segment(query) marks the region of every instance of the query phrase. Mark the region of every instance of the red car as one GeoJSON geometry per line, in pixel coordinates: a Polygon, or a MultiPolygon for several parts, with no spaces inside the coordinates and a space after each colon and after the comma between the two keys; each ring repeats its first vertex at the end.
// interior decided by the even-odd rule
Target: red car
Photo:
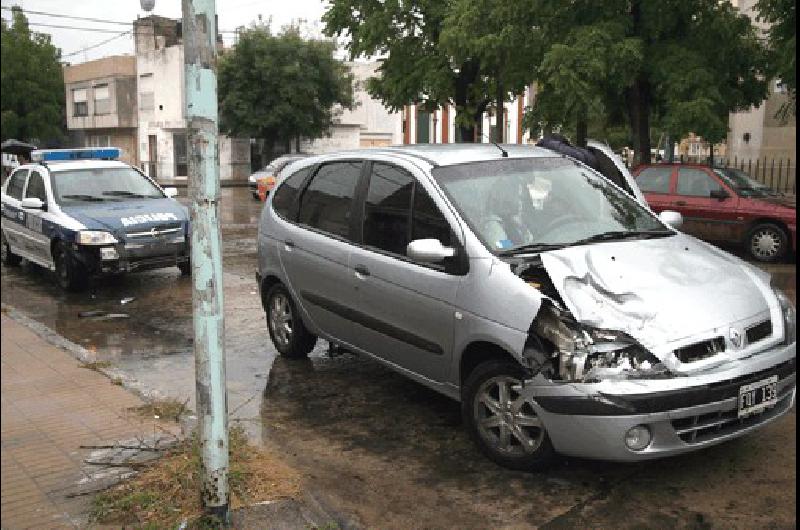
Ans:
{"type": "Polygon", "coordinates": [[[794,253],[796,246],[796,205],[793,199],[779,194],[735,168],[717,168],[696,164],[662,164],[641,165],[634,170],[636,181],[650,206],[657,214],[666,209],[682,213],[684,220],[681,230],[696,237],[713,242],[722,242],[742,244],[754,259],[765,262],[774,262],[784,257],[790,249],[794,253]]]}

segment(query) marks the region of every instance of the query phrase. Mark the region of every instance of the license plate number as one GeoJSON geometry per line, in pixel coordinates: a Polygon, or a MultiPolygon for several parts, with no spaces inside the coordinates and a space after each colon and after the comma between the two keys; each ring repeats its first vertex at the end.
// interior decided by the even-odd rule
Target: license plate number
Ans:
{"type": "Polygon", "coordinates": [[[777,404],[777,389],[778,375],[772,377],[741,386],[739,390],[739,396],[738,417],[742,418],[762,411],[777,404]]]}

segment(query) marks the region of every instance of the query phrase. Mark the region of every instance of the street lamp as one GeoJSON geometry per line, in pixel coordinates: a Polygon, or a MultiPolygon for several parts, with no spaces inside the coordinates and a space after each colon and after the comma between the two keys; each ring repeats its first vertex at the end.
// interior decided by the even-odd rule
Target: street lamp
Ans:
{"type": "Polygon", "coordinates": [[[140,0],[141,7],[144,11],[149,12],[151,12],[154,8],[155,0],[140,0]]]}

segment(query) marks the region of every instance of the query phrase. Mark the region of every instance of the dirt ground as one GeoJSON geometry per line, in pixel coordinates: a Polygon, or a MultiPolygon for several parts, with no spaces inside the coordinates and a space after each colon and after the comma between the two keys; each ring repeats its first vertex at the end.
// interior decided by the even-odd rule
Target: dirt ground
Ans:
{"type": "MultiPolygon", "coordinates": [[[[261,208],[244,188],[223,190],[223,225],[227,368],[230,412],[233,420],[245,426],[253,441],[285,455],[286,461],[307,478],[304,487],[334,511],[350,518],[355,525],[371,528],[746,528],[796,528],[796,410],[749,436],[689,455],[634,465],[615,464],[564,458],[548,472],[536,474],[507,471],[484,458],[466,437],[457,404],[366,359],[348,354],[329,357],[322,342],[307,361],[278,359],[269,338],[254,279],[256,259],[256,223],[261,208]]],[[[154,389],[193,408],[194,392],[190,282],[175,270],[153,271],[97,283],[88,293],[62,294],[44,272],[29,266],[2,270],[2,301],[97,354],[99,360],[109,361],[140,388],[154,389]],[[128,317],[111,319],[79,317],[80,312],[89,310],[125,313],[128,317]],[[136,300],[122,305],[121,300],[132,297],[136,300]]],[[[796,265],[792,263],[768,267],[777,282],[795,299],[796,265]]]]}

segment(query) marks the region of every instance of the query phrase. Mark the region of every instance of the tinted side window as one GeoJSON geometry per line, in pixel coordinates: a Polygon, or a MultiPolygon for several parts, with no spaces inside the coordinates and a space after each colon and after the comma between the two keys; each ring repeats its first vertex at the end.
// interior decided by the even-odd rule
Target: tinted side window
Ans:
{"type": "Polygon", "coordinates": [[[692,168],[679,168],[678,177],[677,194],[681,195],[701,197],[709,197],[712,190],[721,189],[720,184],[703,170],[692,168]]]}
{"type": "Polygon", "coordinates": [[[22,194],[26,178],[30,170],[25,169],[23,170],[18,170],[12,174],[12,175],[6,189],[6,194],[18,200],[22,200],[22,194]]]}
{"type": "Polygon", "coordinates": [[[397,254],[405,255],[408,242],[409,226],[409,219],[414,181],[413,177],[401,169],[386,164],[374,163],[371,172],[365,208],[363,232],[364,244],[397,254]]]}
{"type": "Polygon", "coordinates": [[[641,173],[636,177],[636,182],[642,192],[665,193],[669,193],[670,179],[672,171],[672,167],[650,167],[643,169],[641,173]]]}
{"type": "Polygon", "coordinates": [[[412,240],[421,239],[437,239],[445,246],[452,246],[453,241],[451,236],[452,232],[449,224],[437,206],[428,194],[422,187],[418,185],[415,191],[412,216],[412,240]]]}
{"type": "Polygon", "coordinates": [[[47,202],[45,187],[43,177],[37,172],[33,170],[29,178],[27,187],[25,191],[25,198],[38,198],[43,202],[47,202]]]}
{"type": "Polygon", "coordinates": [[[299,221],[304,224],[338,236],[349,237],[352,205],[355,191],[361,172],[362,162],[349,161],[326,164],[320,168],[302,195],[299,210],[299,221]]]}
{"type": "Polygon", "coordinates": [[[291,207],[300,187],[310,171],[312,167],[308,167],[300,170],[288,177],[278,188],[273,198],[272,203],[273,209],[281,216],[288,219],[290,214],[291,207]]]}

